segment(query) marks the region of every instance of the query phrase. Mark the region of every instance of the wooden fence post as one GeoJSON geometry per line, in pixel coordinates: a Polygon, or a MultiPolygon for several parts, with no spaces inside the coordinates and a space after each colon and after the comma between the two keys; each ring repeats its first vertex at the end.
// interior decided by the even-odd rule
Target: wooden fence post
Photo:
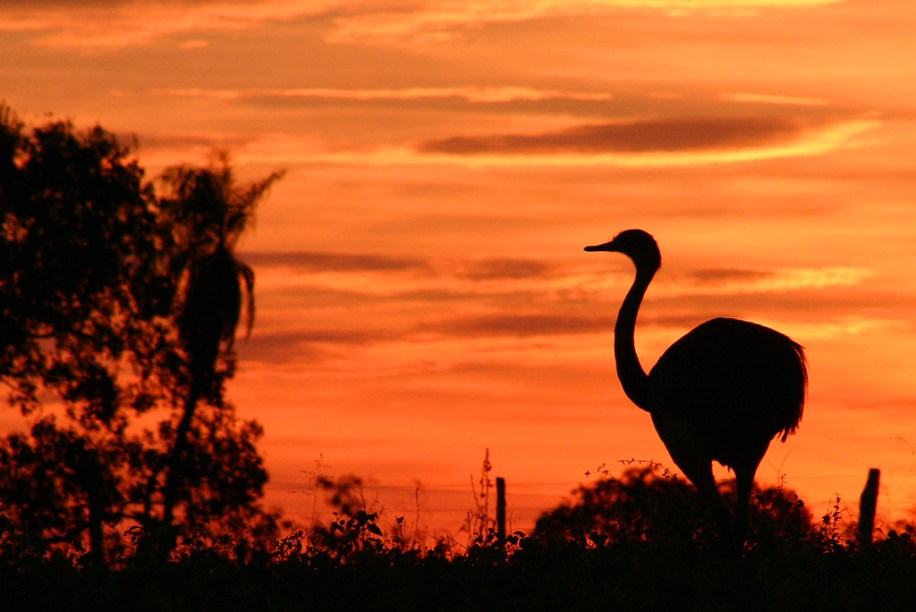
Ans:
{"type": "Polygon", "coordinates": [[[499,541],[505,541],[506,533],[506,508],[505,485],[505,479],[501,477],[496,478],[497,499],[496,512],[497,534],[499,541]]]}
{"type": "Polygon", "coordinates": [[[874,523],[875,519],[880,475],[880,470],[875,468],[870,469],[865,487],[860,498],[860,507],[858,529],[858,541],[860,548],[866,548],[872,545],[874,523]]]}

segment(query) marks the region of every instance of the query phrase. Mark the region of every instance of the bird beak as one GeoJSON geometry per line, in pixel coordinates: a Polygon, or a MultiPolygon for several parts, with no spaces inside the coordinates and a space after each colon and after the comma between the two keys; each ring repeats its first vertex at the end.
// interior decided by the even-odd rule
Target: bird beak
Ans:
{"type": "Polygon", "coordinates": [[[588,252],[607,251],[613,252],[617,250],[615,245],[614,240],[602,244],[589,246],[587,246],[583,249],[588,252]]]}

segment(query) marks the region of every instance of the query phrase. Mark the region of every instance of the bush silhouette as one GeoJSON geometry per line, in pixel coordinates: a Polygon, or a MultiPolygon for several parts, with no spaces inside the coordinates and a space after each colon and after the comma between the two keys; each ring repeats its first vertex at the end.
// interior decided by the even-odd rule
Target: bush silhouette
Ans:
{"type": "MultiPolygon", "coordinates": [[[[707,547],[716,544],[715,524],[708,508],[697,490],[684,479],[660,471],[656,464],[648,466],[630,468],[619,478],[605,478],[592,485],[582,486],[573,492],[573,499],[539,517],[532,535],[533,540],[544,543],[574,542],[587,548],[624,543],[643,543],[662,548],[707,547]]],[[[751,528],[748,540],[748,549],[772,549],[812,541],[815,533],[810,512],[794,492],[783,488],[754,489],[751,501],[751,528]]],[[[736,499],[734,481],[719,484],[724,500],[733,505],[736,499]]]]}

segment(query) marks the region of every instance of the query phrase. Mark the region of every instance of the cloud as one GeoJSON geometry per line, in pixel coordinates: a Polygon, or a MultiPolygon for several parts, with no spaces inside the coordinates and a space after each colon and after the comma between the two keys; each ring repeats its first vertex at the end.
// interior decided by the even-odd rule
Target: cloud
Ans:
{"type": "Polygon", "coordinates": [[[580,334],[613,328],[613,317],[596,317],[570,316],[545,313],[496,313],[456,317],[423,326],[421,330],[465,337],[517,336],[516,337],[551,335],[580,334]]]}
{"type": "Polygon", "coordinates": [[[577,92],[516,86],[459,86],[455,87],[427,87],[372,89],[311,88],[273,89],[214,89],[192,88],[168,88],[151,90],[151,94],[176,97],[211,98],[219,100],[270,99],[322,100],[330,102],[340,102],[344,101],[363,102],[379,101],[401,103],[416,100],[438,100],[459,99],[471,104],[493,104],[522,101],[543,101],[564,100],[602,102],[613,100],[612,94],[597,92],[577,92]]]}
{"type": "Polygon", "coordinates": [[[758,130],[756,134],[733,132],[730,137],[705,134],[701,136],[700,144],[691,145],[678,137],[651,143],[637,128],[632,131],[638,140],[629,144],[622,141],[622,135],[601,134],[601,130],[571,130],[538,134],[512,134],[501,136],[474,136],[422,141],[418,144],[381,144],[374,147],[331,149],[316,149],[313,137],[274,134],[234,154],[238,163],[279,165],[285,167],[298,164],[348,166],[444,166],[457,165],[471,167],[577,167],[600,166],[627,168],[664,168],[743,163],[776,159],[817,156],[844,149],[873,145],[864,135],[881,126],[883,122],[871,117],[811,125],[792,132],[787,129],[779,139],[775,133],[758,130]]]}
{"type": "Polygon", "coordinates": [[[738,283],[748,283],[752,284],[763,279],[772,278],[775,273],[770,271],[751,269],[703,269],[689,273],[688,277],[690,280],[702,285],[718,285],[738,283]]]}
{"type": "MultiPolygon", "coordinates": [[[[137,140],[144,151],[164,149],[169,150],[177,148],[234,149],[246,146],[252,142],[251,137],[230,133],[197,133],[189,132],[180,134],[168,134],[146,133],[137,136],[137,140]]],[[[134,135],[121,135],[126,140],[133,139],[134,135]]]]}
{"type": "MultiPolygon", "coordinates": [[[[372,253],[350,253],[311,251],[278,252],[252,251],[239,254],[245,261],[254,267],[278,267],[291,268],[298,272],[339,273],[362,273],[419,272],[423,283],[430,283],[438,279],[466,281],[508,281],[534,279],[542,279],[558,272],[557,266],[544,260],[529,258],[497,257],[478,259],[427,259],[412,257],[402,257],[372,253]]],[[[413,288],[415,282],[408,276],[406,280],[413,288]]],[[[385,282],[392,283],[393,279],[388,277],[385,282]]]]}
{"type": "Polygon", "coordinates": [[[249,339],[236,342],[236,349],[242,359],[276,363],[317,362],[340,357],[334,347],[350,347],[346,349],[399,340],[403,334],[397,330],[368,328],[355,325],[349,326],[343,320],[336,326],[264,331],[255,331],[249,339]]]}
{"type": "Polygon", "coordinates": [[[308,251],[298,252],[250,252],[241,254],[242,258],[252,266],[280,266],[293,267],[302,271],[332,272],[389,271],[423,269],[427,266],[422,259],[399,257],[378,254],[354,254],[308,251]]]}
{"type": "Polygon", "coordinates": [[[543,277],[552,270],[552,266],[540,260],[513,258],[491,258],[467,263],[462,266],[458,273],[459,277],[477,281],[535,278],[543,277]]]}
{"type": "Polygon", "coordinates": [[[748,93],[735,93],[719,96],[723,101],[749,104],[772,105],[781,105],[817,107],[824,107],[828,105],[829,101],[823,98],[791,96],[772,94],[748,93]]]}
{"type": "Polygon", "coordinates": [[[836,266],[819,268],[789,268],[772,271],[738,270],[708,270],[695,272],[692,276],[703,284],[714,284],[718,286],[713,291],[724,293],[778,293],[788,291],[817,290],[835,287],[855,287],[875,274],[872,270],[864,268],[836,266]]]}
{"type": "Polygon", "coordinates": [[[353,106],[372,109],[396,109],[415,108],[447,111],[493,113],[532,113],[605,117],[616,97],[611,93],[599,91],[575,91],[507,85],[499,86],[458,86],[446,87],[360,88],[265,88],[219,89],[193,87],[189,88],[156,88],[149,91],[150,95],[164,97],[198,99],[235,104],[241,107],[261,109],[304,110],[353,106]]]}
{"type": "Polygon", "coordinates": [[[190,36],[193,40],[180,43],[183,48],[195,48],[207,44],[201,35],[207,33],[240,31],[273,22],[313,19],[329,26],[328,41],[340,43],[393,39],[448,39],[463,31],[492,24],[524,22],[548,18],[592,17],[613,14],[621,10],[654,10],[664,15],[679,16],[697,13],[710,16],[744,15],[765,8],[794,8],[833,4],[843,0],[541,0],[470,0],[463,2],[432,0],[394,3],[376,0],[254,0],[163,0],[153,3],[136,0],[91,0],[77,3],[67,0],[12,0],[0,6],[0,31],[24,31],[37,33],[39,45],[62,50],[77,49],[110,50],[146,45],[158,39],[171,36],[190,36]]]}
{"type": "Polygon", "coordinates": [[[335,17],[336,30],[331,34],[331,41],[352,42],[358,40],[412,38],[428,40],[448,40],[461,31],[493,24],[522,22],[553,18],[597,17],[611,15],[622,10],[653,10],[669,16],[679,17],[689,14],[700,14],[714,17],[745,16],[765,8],[798,8],[834,4],[844,0],[542,0],[538,2],[527,0],[468,0],[464,3],[450,0],[428,0],[420,4],[409,5],[403,10],[373,10],[369,8],[358,9],[335,17]]]}
{"type": "MultiPolygon", "coordinates": [[[[695,325],[703,319],[718,316],[725,316],[772,322],[780,321],[790,322],[793,328],[806,331],[799,337],[834,336],[840,333],[857,333],[877,326],[897,325],[910,326],[909,321],[900,319],[898,308],[906,308],[914,301],[911,297],[898,294],[863,292],[837,288],[817,293],[809,290],[761,292],[757,293],[685,293],[654,298],[647,314],[653,311],[671,313],[692,314],[683,327],[695,325]]],[[[645,319],[641,313],[638,325],[651,325],[651,319],[645,319]]]]}
{"type": "Polygon", "coordinates": [[[240,358],[244,361],[259,361],[276,365],[293,362],[317,362],[334,357],[327,348],[316,345],[310,345],[293,333],[283,332],[266,333],[256,330],[249,339],[236,342],[235,348],[240,358]]]}
{"type": "Polygon", "coordinates": [[[62,50],[78,49],[113,50],[146,45],[160,38],[178,35],[194,36],[193,48],[205,43],[200,37],[201,33],[243,30],[270,22],[322,16],[340,4],[332,0],[263,0],[251,2],[240,0],[162,0],[152,3],[135,0],[93,0],[77,3],[64,0],[42,0],[37,4],[31,1],[7,2],[0,9],[0,31],[25,31],[39,34],[36,42],[42,46],[62,50]]]}
{"type": "MultiPolygon", "coordinates": [[[[856,137],[881,125],[877,119],[858,119],[821,124],[774,119],[732,119],[688,120],[667,119],[640,121],[624,124],[586,125],[548,133],[463,136],[422,142],[411,151],[389,148],[358,156],[363,162],[383,165],[417,163],[457,163],[470,166],[573,166],[602,165],[635,168],[668,167],[750,162],[771,159],[819,155],[840,149],[866,145],[856,137]]],[[[355,163],[357,158],[350,154],[330,154],[321,157],[327,162],[355,163]]]]}
{"type": "Polygon", "coordinates": [[[667,151],[674,152],[754,147],[790,139],[803,133],[807,126],[793,120],[760,117],[754,118],[702,119],[663,119],[579,126],[559,131],[537,134],[513,134],[474,136],[461,136],[421,143],[417,149],[424,153],[441,153],[454,155],[587,153],[610,152],[637,153],[667,151]]]}
{"type": "Polygon", "coordinates": [[[661,96],[648,92],[567,90],[509,85],[494,87],[459,85],[444,87],[366,88],[252,88],[230,89],[190,88],[151,88],[150,95],[188,98],[273,108],[288,104],[309,107],[356,105],[368,112],[382,108],[404,111],[406,104],[446,112],[514,113],[524,115],[534,127],[533,131],[450,135],[436,138],[423,137],[436,126],[425,126],[419,136],[384,130],[380,141],[354,148],[351,142],[316,141],[314,134],[269,133],[237,150],[237,158],[244,163],[377,165],[456,164],[472,166],[551,166],[606,165],[626,167],[670,167],[816,155],[869,142],[858,136],[880,126],[885,120],[868,109],[837,105],[829,101],[768,94],[728,94],[706,97],[689,94],[661,96]]]}

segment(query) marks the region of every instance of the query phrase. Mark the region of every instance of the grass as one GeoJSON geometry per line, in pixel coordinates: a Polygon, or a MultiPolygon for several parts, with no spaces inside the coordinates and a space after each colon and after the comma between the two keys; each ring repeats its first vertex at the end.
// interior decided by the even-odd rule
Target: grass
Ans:
{"type": "Polygon", "coordinates": [[[872,546],[861,548],[850,538],[854,525],[841,525],[840,504],[816,521],[795,495],[783,489],[758,491],[755,497],[756,526],[742,558],[724,555],[711,537],[691,486],[654,466],[631,469],[618,479],[605,479],[577,491],[572,501],[544,515],[531,535],[516,533],[500,542],[482,508],[466,548],[449,539],[424,547],[392,527],[386,534],[379,525],[379,514],[367,509],[356,478],[324,483],[338,509],[331,524],[296,530],[239,560],[225,554],[230,548],[190,550],[169,564],[141,565],[127,558],[118,569],[83,567],[63,558],[26,561],[0,557],[0,609],[9,610],[322,610],[471,611],[480,610],[600,610],[757,611],[828,610],[832,612],[916,609],[916,528],[911,524],[881,534],[872,546]]]}
{"type": "Polygon", "coordinates": [[[193,559],[154,568],[128,568],[116,571],[100,571],[50,563],[24,568],[6,567],[0,570],[1,604],[7,610],[65,609],[70,610],[476,610],[810,610],[916,610],[916,559],[911,546],[887,544],[865,553],[840,548],[830,551],[756,555],[734,560],[696,550],[676,554],[648,543],[585,548],[574,543],[542,545],[528,539],[510,556],[495,547],[473,549],[452,559],[426,551],[422,554],[385,551],[355,557],[343,564],[321,555],[268,563],[239,564],[217,559],[193,559]]]}

